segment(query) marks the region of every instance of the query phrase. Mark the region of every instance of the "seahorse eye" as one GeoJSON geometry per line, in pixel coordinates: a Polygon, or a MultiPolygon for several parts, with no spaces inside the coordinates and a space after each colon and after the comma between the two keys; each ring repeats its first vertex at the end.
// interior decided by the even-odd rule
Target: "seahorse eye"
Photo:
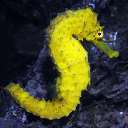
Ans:
{"type": "Polygon", "coordinates": [[[101,36],[102,35],[101,31],[99,34],[98,32],[98,36],[101,36]]]}
{"type": "Polygon", "coordinates": [[[100,30],[96,33],[95,38],[97,39],[101,39],[103,36],[103,31],[100,30]]]}

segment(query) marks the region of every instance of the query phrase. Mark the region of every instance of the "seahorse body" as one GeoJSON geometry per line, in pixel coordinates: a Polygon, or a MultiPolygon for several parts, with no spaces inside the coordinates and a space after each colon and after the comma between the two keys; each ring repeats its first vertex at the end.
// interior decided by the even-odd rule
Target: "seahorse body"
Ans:
{"type": "Polygon", "coordinates": [[[79,41],[79,40],[83,40],[83,38],[96,44],[96,46],[103,50],[105,53],[109,55],[109,57],[116,57],[118,56],[118,52],[112,50],[103,43],[105,42],[99,41],[103,36],[102,27],[100,27],[98,22],[97,21],[97,17],[96,13],[92,12],[90,8],[86,8],[88,9],[82,9],[75,11],[73,11],[69,10],[64,13],[62,13],[55,18],[51,23],[49,27],[46,30],[47,35],[48,37],[48,41],[49,53],[53,60],[59,73],[59,77],[55,80],[57,80],[56,85],[56,92],[58,96],[58,99],[51,101],[46,102],[44,99],[40,101],[38,99],[34,99],[34,97],[29,95],[29,93],[24,91],[19,85],[19,84],[10,83],[5,89],[8,93],[10,93],[14,100],[18,103],[27,111],[41,117],[42,118],[46,118],[51,120],[54,119],[59,119],[64,116],[68,116],[71,112],[75,110],[77,105],[80,103],[80,99],[82,90],[86,90],[88,85],[90,84],[90,67],[88,63],[88,54],[79,41]],[[73,37],[73,35],[77,36],[78,40],[73,37]]]}

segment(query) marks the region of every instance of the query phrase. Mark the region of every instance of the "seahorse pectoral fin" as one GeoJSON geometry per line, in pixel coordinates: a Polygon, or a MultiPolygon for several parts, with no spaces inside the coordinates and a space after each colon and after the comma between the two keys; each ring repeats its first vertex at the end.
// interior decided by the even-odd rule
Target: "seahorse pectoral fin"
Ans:
{"type": "Polygon", "coordinates": [[[117,57],[119,56],[119,52],[118,51],[114,51],[111,49],[101,40],[99,41],[95,40],[93,41],[92,41],[97,47],[110,57],[110,58],[117,57]]]}

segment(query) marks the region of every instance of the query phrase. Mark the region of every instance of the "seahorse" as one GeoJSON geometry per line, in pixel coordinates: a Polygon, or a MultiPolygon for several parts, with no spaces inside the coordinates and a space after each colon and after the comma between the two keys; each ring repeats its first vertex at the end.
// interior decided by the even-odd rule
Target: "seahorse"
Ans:
{"type": "Polygon", "coordinates": [[[32,96],[30,96],[28,92],[26,92],[21,88],[19,84],[11,83],[6,87],[5,88],[5,89],[20,106],[25,109],[29,112],[41,117],[42,118],[46,118],[50,120],[55,119],[59,119],[62,117],[67,116],[73,111],[75,111],[76,107],[80,102],[81,93],[83,90],[87,90],[87,86],[90,85],[90,67],[88,61],[88,53],[81,44],[80,41],[84,38],[88,41],[92,42],[105,53],[111,58],[114,57],[118,57],[119,53],[116,51],[111,50],[102,40],[103,34],[102,28],[99,24],[97,20],[97,14],[93,12],[90,8],[86,8],[88,9],[80,9],[76,11],[69,10],[65,12],[60,14],[52,21],[51,21],[50,25],[46,30],[47,38],[48,52],[52,59],[58,71],[59,75],[56,79],[56,91],[58,98],[54,100],[46,102],[44,99],[40,100],[36,99],[32,96]]]}

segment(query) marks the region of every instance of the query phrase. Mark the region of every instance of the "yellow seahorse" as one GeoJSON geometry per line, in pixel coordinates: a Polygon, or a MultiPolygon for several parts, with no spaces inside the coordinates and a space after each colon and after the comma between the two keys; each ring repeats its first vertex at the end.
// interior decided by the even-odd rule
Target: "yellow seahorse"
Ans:
{"type": "Polygon", "coordinates": [[[94,44],[104,52],[111,58],[116,57],[120,54],[116,51],[111,50],[101,39],[103,36],[102,27],[100,27],[98,22],[97,21],[97,14],[93,12],[92,12],[90,8],[86,8],[88,9],[80,9],[76,11],[73,11],[69,10],[65,12],[60,14],[52,21],[50,25],[46,30],[46,31],[48,38],[48,45],[49,49],[48,51],[54,62],[59,73],[59,77],[55,79],[57,80],[56,85],[56,92],[58,96],[58,99],[46,102],[43,98],[40,102],[40,100],[36,99],[32,96],[30,96],[28,92],[26,92],[21,88],[19,84],[10,83],[5,89],[21,107],[25,109],[29,112],[41,117],[42,118],[46,118],[51,120],[54,119],[59,119],[64,116],[68,116],[71,112],[75,110],[77,105],[80,103],[80,99],[82,90],[87,90],[87,85],[91,84],[90,83],[90,67],[88,63],[88,54],[79,41],[79,40],[83,40],[83,38],[94,43],[94,44]],[[77,36],[78,38],[79,39],[74,38],[73,35],[77,36]]]}

